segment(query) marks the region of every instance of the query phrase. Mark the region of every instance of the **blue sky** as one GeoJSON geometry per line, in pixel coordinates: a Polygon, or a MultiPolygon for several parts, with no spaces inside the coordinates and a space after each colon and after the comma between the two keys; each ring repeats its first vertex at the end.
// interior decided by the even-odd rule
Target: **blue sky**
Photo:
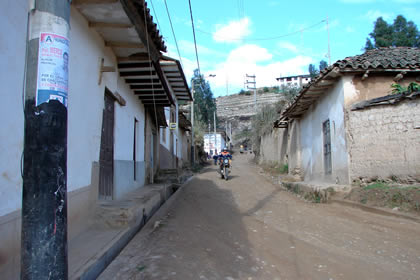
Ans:
{"type": "MultiPolygon", "coordinates": [[[[243,86],[245,74],[256,74],[257,87],[277,85],[276,77],[307,73],[309,63],[318,64],[321,59],[328,61],[328,35],[325,21],[328,15],[329,20],[331,59],[332,63],[340,59],[362,53],[368,35],[373,29],[373,22],[381,15],[389,24],[400,14],[412,21],[420,28],[420,0],[340,0],[298,1],[262,0],[258,1],[244,0],[215,0],[211,1],[191,0],[194,20],[201,73],[206,76],[215,73],[216,77],[207,79],[215,96],[237,93],[243,86]]],[[[185,74],[190,82],[193,71],[197,67],[189,9],[188,0],[166,0],[173,25],[185,74]]],[[[174,38],[171,29],[164,0],[147,0],[155,22],[159,23],[159,29],[167,45],[169,56],[179,59],[174,38]]]]}

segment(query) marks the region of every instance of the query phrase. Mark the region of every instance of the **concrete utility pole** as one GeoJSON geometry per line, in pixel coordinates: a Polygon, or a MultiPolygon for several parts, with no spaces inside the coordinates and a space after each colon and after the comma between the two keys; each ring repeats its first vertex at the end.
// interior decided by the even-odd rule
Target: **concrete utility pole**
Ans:
{"type": "Polygon", "coordinates": [[[217,142],[216,127],[216,112],[214,112],[214,128],[215,144],[215,150],[217,153],[217,142]]]}
{"type": "Polygon", "coordinates": [[[25,98],[24,111],[25,119],[24,154],[22,200],[21,268],[21,279],[68,279],[67,234],[67,113],[69,38],[70,1],[64,0],[39,0],[30,2],[30,7],[26,62],[25,98]]]}
{"type": "Polygon", "coordinates": [[[256,84],[256,76],[254,75],[250,75],[246,74],[246,78],[251,78],[251,80],[246,80],[247,89],[251,89],[254,90],[254,99],[255,113],[257,113],[257,101],[256,84]],[[251,86],[248,85],[250,84],[251,86]]]}
{"type": "Polygon", "coordinates": [[[194,95],[195,91],[194,86],[194,77],[192,80],[192,94],[191,111],[190,109],[191,117],[191,138],[192,136],[191,143],[191,165],[194,165],[195,161],[195,150],[194,131],[194,95]]]}
{"type": "Polygon", "coordinates": [[[329,62],[328,66],[329,65],[331,65],[331,60],[330,45],[330,39],[329,24],[329,19],[327,14],[326,22],[327,26],[328,40],[328,55],[327,53],[329,62]]]}

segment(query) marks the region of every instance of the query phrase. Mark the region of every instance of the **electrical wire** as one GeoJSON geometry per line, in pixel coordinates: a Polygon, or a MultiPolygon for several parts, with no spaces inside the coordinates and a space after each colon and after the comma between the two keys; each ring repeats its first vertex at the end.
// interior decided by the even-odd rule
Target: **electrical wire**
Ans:
{"type": "Polygon", "coordinates": [[[172,32],[176,46],[176,47],[178,54],[179,58],[182,68],[183,68],[182,58],[181,57],[177,41],[173,26],[169,11],[167,4],[167,2],[168,1],[164,0],[164,2],[166,9],[170,24],[172,31],[172,32]]]}
{"type": "MultiPolygon", "coordinates": [[[[155,119],[155,125],[158,130],[158,124],[156,108],[155,94],[154,87],[153,79],[152,66],[152,62],[150,52],[149,37],[147,20],[146,7],[146,2],[143,2],[144,4],[143,8],[144,12],[144,17],[146,29],[146,39],[147,49],[149,61],[149,65],[152,89],[152,93],[154,109],[155,119]]],[[[156,62],[159,63],[159,62],[160,61],[156,62]]]]}
{"type": "MultiPolygon", "coordinates": [[[[289,33],[282,35],[275,36],[271,37],[259,38],[254,38],[246,39],[246,41],[258,41],[273,40],[282,38],[294,35],[313,28],[325,22],[326,22],[325,18],[324,20],[312,25],[305,28],[300,29],[300,30],[289,33]]],[[[241,41],[244,39],[236,38],[228,38],[226,37],[214,36],[220,39],[235,41],[241,41]]],[[[209,35],[213,35],[213,33],[198,29],[196,30],[200,32],[209,35]]]]}
{"type": "Polygon", "coordinates": [[[154,1],[150,0],[151,6],[152,4],[152,9],[156,19],[159,29],[160,30],[162,30],[158,19],[157,14],[154,7],[153,2],[154,1]]]}
{"type": "Polygon", "coordinates": [[[196,58],[198,70],[199,75],[201,75],[201,73],[199,61],[197,47],[196,39],[195,30],[194,24],[192,11],[191,2],[192,1],[188,0],[189,4],[190,15],[191,19],[193,35],[194,39],[194,44],[195,48],[196,58]]]}

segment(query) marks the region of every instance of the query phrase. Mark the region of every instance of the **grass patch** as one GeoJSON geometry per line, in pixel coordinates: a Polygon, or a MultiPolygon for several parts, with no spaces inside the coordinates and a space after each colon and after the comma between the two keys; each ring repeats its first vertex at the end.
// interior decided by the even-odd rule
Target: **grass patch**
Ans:
{"type": "Polygon", "coordinates": [[[203,168],[204,167],[200,164],[194,164],[193,166],[192,164],[191,171],[195,173],[196,173],[200,172],[203,168]]]}
{"type": "Polygon", "coordinates": [[[288,172],[288,164],[284,164],[279,167],[275,168],[278,173],[283,174],[287,174],[288,172]]]}
{"type": "Polygon", "coordinates": [[[380,181],[376,181],[378,182],[375,182],[364,187],[363,189],[365,190],[369,190],[376,189],[385,190],[390,189],[390,185],[386,183],[380,181]]]}

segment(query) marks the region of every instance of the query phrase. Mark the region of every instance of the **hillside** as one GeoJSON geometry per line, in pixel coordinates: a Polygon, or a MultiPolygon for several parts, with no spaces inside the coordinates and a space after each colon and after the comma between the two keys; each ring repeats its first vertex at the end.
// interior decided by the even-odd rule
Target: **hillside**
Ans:
{"type": "MultiPolygon", "coordinates": [[[[251,119],[255,114],[255,110],[254,95],[234,94],[235,95],[224,96],[216,98],[217,114],[220,124],[224,129],[226,121],[232,123],[232,132],[233,144],[237,145],[246,139],[238,138],[238,134],[247,128],[251,129],[251,119]]],[[[282,94],[269,92],[257,94],[257,108],[260,108],[266,105],[273,104],[282,99],[282,94]]]]}

